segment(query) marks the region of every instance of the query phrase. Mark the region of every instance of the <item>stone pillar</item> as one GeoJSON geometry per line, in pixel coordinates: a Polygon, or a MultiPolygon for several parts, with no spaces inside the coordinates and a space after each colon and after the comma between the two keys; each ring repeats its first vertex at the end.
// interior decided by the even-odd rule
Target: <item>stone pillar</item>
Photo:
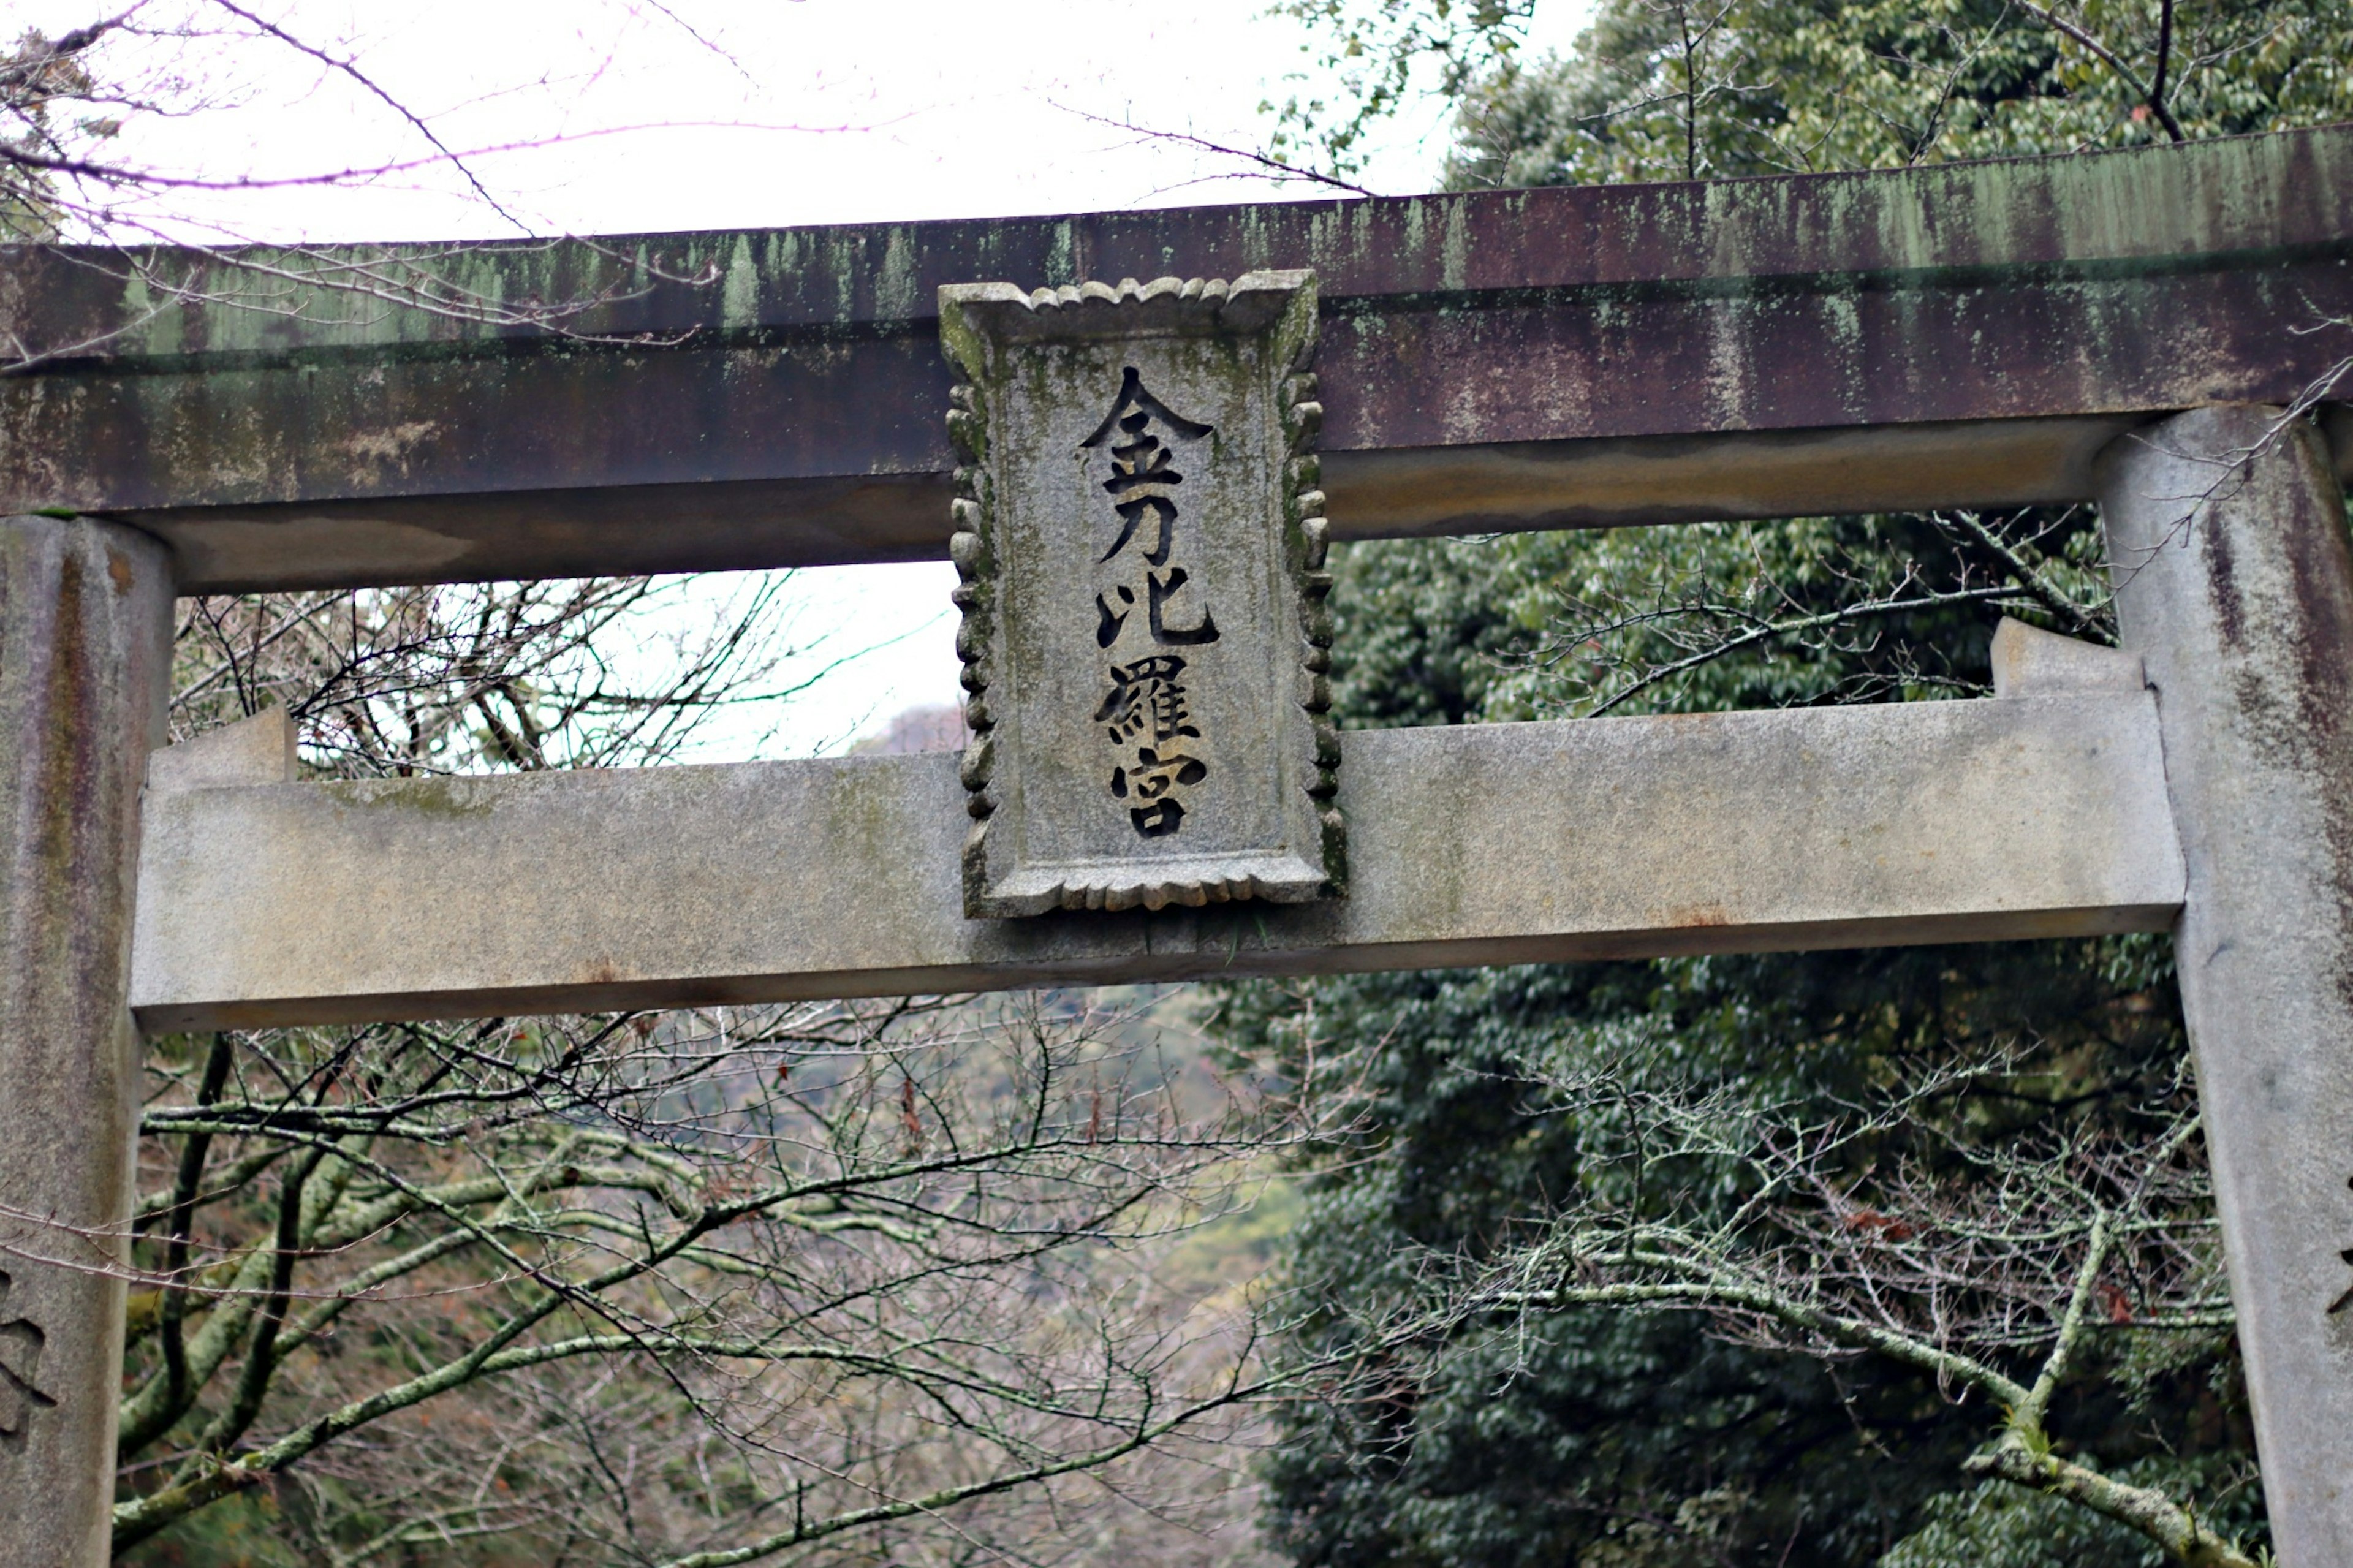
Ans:
{"type": "Polygon", "coordinates": [[[108,1558],[125,1296],[123,1278],[142,1060],[127,1000],[141,789],[148,753],[162,739],[168,689],[173,587],[168,552],[153,539],[112,523],[23,516],[0,519],[0,1558],[15,1568],[99,1568],[108,1558]]]}
{"type": "Polygon", "coordinates": [[[2143,658],[2158,701],[2168,786],[2189,876],[2176,951],[2273,1528],[2283,1568],[2337,1568],[2353,1562],[2353,572],[2339,489],[2316,431],[2266,406],[2200,408],[2121,439],[2103,453],[2099,491],[2124,641],[2143,658]]]}

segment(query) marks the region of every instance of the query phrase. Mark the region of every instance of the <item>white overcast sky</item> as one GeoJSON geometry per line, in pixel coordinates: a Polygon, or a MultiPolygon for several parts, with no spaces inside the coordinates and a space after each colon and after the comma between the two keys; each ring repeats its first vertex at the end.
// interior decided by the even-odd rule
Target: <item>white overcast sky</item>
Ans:
{"type": "MultiPolygon", "coordinates": [[[[1101,0],[237,0],[241,7],[356,66],[454,150],[516,147],[468,159],[496,208],[443,165],[387,176],[357,189],[292,188],[213,197],[176,193],[144,216],[164,229],[208,238],[342,240],[637,232],[1051,213],[1313,195],[1230,178],[1237,162],[1119,129],[1122,123],[1255,148],[1271,127],[1259,105],[1298,90],[1309,35],[1260,0],[1188,0],[1150,6],[1101,0]]],[[[154,167],[206,177],[298,176],[433,153],[423,134],[348,78],[284,47],[118,44],[111,70],[174,74],[199,84],[213,106],[177,118],[132,117],[120,151],[154,167]]],[[[956,696],[945,564],[804,572],[797,581],[803,622],[828,648],[876,647],[794,701],[766,754],[830,750],[902,707],[956,696]]],[[[1435,104],[1400,118],[1363,181],[1388,195],[1429,189],[1443,154],[1443,120],[1435,104]]],[[[8,36],[37,26],[53,35],[120,9],[125,1],[0,0],[8,36]]],[[[1565,47],[1588,10],[1587,0],[1542,0],[1531,44],[1565,47]]],[[[206,0],[151,0],[142,18],[228,20],[206,0]]],[[[718,749],[741,752],[752,742],[730,734],[718,749]]]]}

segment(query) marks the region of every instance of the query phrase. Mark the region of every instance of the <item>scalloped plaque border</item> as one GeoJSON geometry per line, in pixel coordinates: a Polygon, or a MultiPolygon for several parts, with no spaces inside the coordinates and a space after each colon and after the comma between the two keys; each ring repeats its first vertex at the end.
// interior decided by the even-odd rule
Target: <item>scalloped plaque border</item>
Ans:
{"type": "Polygon", "coordinates": [[[1345,895],[1345,829],[1336,801],[1340,742],[1330,718],[1328,531],[1317,447],[1323,415],[1313,364],[1317,335],[1316,283],[1309,270],[1254,270],[1232,280],[1169,278],[1024,290],[1008,282],[944,285],[939,290],[943,343],[957,380],[951,389],[947,427],[956,455],[950,553],[960,580],[953,597],[962,615],[956,640],[969,736],[959,769],[972,825],[962,853],[965,913],[974,919],[1029,915],[1052,910],[1195,907],[1247,899],[1292,903],[1345,895]],[[1186,331],[1270,333],[1272,362],[1282,366],[1276,401],[1286,445],[1282,543],[1301,633],[1298,705],[1307,715],[1311,750],[1302,774],[1318,831],[1320,867],[1299,856],[1279,872],[1112,882],[1064,882],[1018,899],[1006,899],[989,889],[988,832],[999,804],[990,787],[998,755],[988,695],[997,645],[995,471],[985,390],[989,337],[1011,342],[1123,337],[1186,331]]]}

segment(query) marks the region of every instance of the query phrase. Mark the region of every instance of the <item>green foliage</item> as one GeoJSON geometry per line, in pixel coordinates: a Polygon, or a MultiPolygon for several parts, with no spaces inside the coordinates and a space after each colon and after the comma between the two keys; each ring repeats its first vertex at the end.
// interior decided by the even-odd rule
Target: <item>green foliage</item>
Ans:
{"type": "MultiPolygon", "coordinates": [[[[1351,1084],[1363,1147],[1301,1172],[1306,1210],[1289,1258],[1293,1282],[1320,1304],[1290,1348],[1328,1349],[1433,1299],[1432,1258],[1479,1258],[1506,1247],[1579,1195],[1606,1191],[1639,1213],[1629,1121],[1600,1098],[1539,1088],[1577,1079],[1757,1095],[1838,1114],[1860,1097],[1987,1048],[2012,1053],[2008,1075],[1935,1112],[1952,1149],[2131,1133],[2183,1095],[2184,1048],[2166,943],[2131,939],[1364,977],[1227,987],[1217,1026],[1236,1058],[1351,1084]]],[[[1399,1361],[1383,1398],[1298,1408],[1269,1468],[1269,1537],[1297,1562],[1326,1568],[1398,1564],[1884,1563],[1887,1568],[2108,1568],[2157,1561],[2147,1541],[2075,1506],[1958,1470],[2002,1417],[1868,1358],[1828,1363],[1732,1343],[1696,1317],[1585,1308],[1487,1331],[1458,1328],[1426,1357],[1399,1361]]],[[[1518,11],[1389,0],[1303,0],[1286,8],[1324,26],[1350,99],[1288,107],[1282,134],[1345,171],[1370,122],[1425,87],[1457,104],[1456,187],[1611,182],[1878,167],[2266,131],[2353,118],[2353,0],[2094,0],[2048,7],[2025,0],[1604,0],[1567,57],[1525,59],[1518,11]]],[[[1942,698],[1984,690],[1989,636],[2002,613],[2077,637],[2112,640],[2093,519],[2051,512],[2010,518],[1874,517],[1357,546],[1337,557],[1335,700],[1344,724],[1386,726],[1942,698]]],[[[2140,1331],[2099,1333],[2051,1410],[2053,1451],[2183,1501],[2256,1551],[2263,1521],[2235,1347],[2228,1331],[2140,1331]]],[[[1684,1168],[1676,1182],[1727,1205],[1742,1197],[1734,1172],[1684,1168]]],[[[1863,1144],[1852,1179],[1918,1150],[1863,1144]]]]}
{"type": "MultiPolygon", "coordinates": [[[[1236,1047],[1264,1064],[1295,1065],[1312,1046],[1325,1072],[1358,1082],[1366,1157],[1313,1173],[1293,1275],[1327,1303],[1300,1348],[1327,1349],[1424,1289],[1416,1258],[1494,1249],[1569,1193],[1627,1182],[1626,1130],[1605,1105],[1547,1102],[1530,1089],[1527,1066],[1632,1068],[1652,1083],[1732,1083],[1831,1106],[1991,1041],[2042,1036],[2043,1047],[2000,1094],[1950,1109],[1989,1144],[2036,1125],[2125,1121],[2167,1092],[2180,1041],[2154,942],[2134,940],[1377,976],[1232,991],[1222,1025],[1236,1047]]],[[[1725,1562],[1757,1562],[1871,1563],[1905,1535],[1994,1422],[1982,1406],[1951,1406],[1926,1380],[1867,1361],[1831,1366],[1724,1343],[1696,1319],[1585,1310],[1457,1343],[1377,1403],[1301,1409],[1269,1468],[1271,1534],[1300,1563],[1531,1564],[1690,1562],[1702,1541],[1725,1562]]],[[[2245,1429],[2226,1348],[2210,1342],[2186,1361],[2099,1362],[2070,1388],[2063,1425],[2078,1451],[2117,1461],[2147,1455],[2149,1429],[2243,1454],[2245,1429]]]]}
{"type": "Polygon", "coordinates": [[[58,177],[75,163],[70,149],[84,149],[113,138],[121,128],[114,116],[73,116],[72,109],[103,102],[103,95],[80,58],[93,41],[119,24],[119,19],[69,32],[54,40],[36,27],[22,31],[12,45],[0,45],[0,244],[55,240],[60,229],[62,214],[56,189],[58,177]]]}
{"type": "Polygon", "coordinates": [[[1587,184],[1898,166],[1925,162],[2033,154],[2284,129],[2353,118],[2353,10],[2341,0],[2088,0],[2046,6],[2032,0],[1603,0],[1569,55],[1526,59],[1522,42],[1533,0],[1450,4],[1445,0],[1293,0],[1282,9],[1321,27],[1331,43],[1321,64],[1338,94],[1290,100],[1282,108],[1276,146],[1345,174],[1358,168],[1368,127],[1422,91],[1440,92],[1459,105],[1459,142],[1448,175],[1456,187],[1587,184]]]}
{"type": "MultiPolygon", "coordinates": [[[[333,1491],[339,1503],[351,1501],[343,1488],[312,1482],[310,1489],[278,1482],[230,1498],[195,1517],[170,1534],[133,1546],[114,1559],[125,1568],[319,1568],[317,1515],[311,1490],[333,1491]]],[[[428,1563],[444,1568],[542,1568],[548,1559],[533,1549],[494,1541],[468,1541],[457,1534],[433,1545],[396,1548],[358,1560],[404,1568],[428,1563]]],[[[347,1522],[361,1526],[362,1537],[395,1521],[362,1510],[347,1522]]]]}
{"type": "MultiPolygon", "coordinates": [[[[1989,1145],[2041,1128],[2128,1123],[2171,1093],[2182,1047],[2162,944],[2134,937],[2102,942],[2037,943],[1362,977],[1229,989],[1219,1024],[1230,1050],[1276,1072],[1298,1074],[1312,1051],[1324,1076],[1355,1084],[1366,1151],[1311,1173],[1292,1274],[1326,1303],[1297,1346],[1325,1350],[1427,1290],[1417,1258],[1493,1250],[1568,1195],[1626,1182],[1626,1128],[1606,1106],[1546,1101],[1528,1077],[1605,1067],[1655,1084],[1724,1086],[1831,1107],[2004,1041],[2031,1052],[2000,1093],[1951,1108],[1955,1125],[1989,1145]]],[[[1994,1419],[1906,1373],[1865,1362],[1833,1366],[1725,1343],[1696,1319],[1586,1310],[1450,1346],[1375,1404],[1303,1409],[1269,1467],[1271,1536],[1301,1563],[1611,1564],[1876,1561],[1925,1519],[1994,1419]]],[[[1749,628],[1850,605],[1907,604],[1974,584],[2017,584],[1974,534],[1923,518],[1853,518],[1355,546],[1336,558],[1335,702],[1352,726],[1489,721],[1584,713],[1621,694],[1620,711],[1697,711],[1982,690],[1991,616],[1980,603],[1934,603],[1751,644],[1635,687],[1634,681],[1749,628]]],[[[2062,1404],[2074,1451],[2117,1462],[2147,1456],[2149,1430],[2187,1431],[2224,1466],[2245,1452],[2244,1418],[2227,1342],[2182,1347],[2147,1335],[2088,1365],[2062,1404]]],[[[2080,515],[2026,519],[2008,539],[2066,608],[2091,595],[2094,532],[2080,515]]],[[[2050,624],[2062,618],[2022,594],[2010,606],[2050,624]]]]}
{"type": "MultiPolygon", "coordinates": [[[[1971,1490],[1946,1493],[1929,1500],[1923,1526],[1881,1559],[1880,1568],[2164,1568],[2165,1554],[2137,1533],[2060,1500],[2002,1483],[1989,1483],[1971,1490]]],[[[2233,1488],[2228,1467],[2212,1459],[2186,1461],[2156,1456],[2119,1468],[2119,1479],[2179,1496],[2221,1497],[2223,1504],[2207,1523],[2225,1533],[2244,1537],[2257,1525],[2254,1494],[2247,1488],[2233,1488]]]]}
{"type": "Polygon", "coordinates": [[[1970,693],[1984,689],[1995,611],[2071,635],[2114,640],[2096,567],[2098,534],[2087,514],[2073,511],[2000,521],[1883,516],[1519,535],[1486,540],[1361,543],[1335,554],[1338,592],[1348,637],[1335,651],[1335,710],[1348,725],[1383,726],[1590,715],[1599,711],[1702,711],[1970,693]],[[2032,573],[2027,583],[2001,551],[2032,573]]]}
{"type": "Polygon", "coordinates": [[[121,1557],[127,1568],[303,1568],[301,1554],[285,1541],[275,1499],[267,1494],[231,1499],[167,1541],[147,1542],[121,1557]]]}
{"type": "Polygon", "coordinates": [[[1419,92],[1432,90],[1454,99],[1474,90],[1478,75],[1517,54],[1534,0],[1279,0],[1271,9],[1303,23],[1325,39],[1314,73],[1294,73],[1289,80],[1322,82],[1324,90],[1260,106],[1277,119],[1266,151],[1278,164],[1303,159],[1341,180],[1362,170],[1366,157],[1365,139],[1372,127],[1419,92]]]}

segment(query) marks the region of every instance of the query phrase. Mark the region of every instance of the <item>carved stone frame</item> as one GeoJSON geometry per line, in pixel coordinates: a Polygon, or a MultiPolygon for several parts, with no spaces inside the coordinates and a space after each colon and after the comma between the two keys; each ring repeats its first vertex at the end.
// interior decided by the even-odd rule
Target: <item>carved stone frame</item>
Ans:
{"type": "Polygon", "coordinates": [[[1345,829],[1335,803],[1339,740],[1330,721],[1327,531],[1315,446],[1323,415],[1312,366],[1318,322],[1312,271],[1248,272],[1233,281],[1171,279],[1026,290],[1004,282],[944,286],[939,292],[944,347],[957,374],[946,423],[958,457],[951,553],[961,581],[954,597],[963,615],[957,640],[970,740],[961,763],[972,825],[962,858],[965,913],[974,918],[1025,917],[1055,909],[1153,910],[1251,898],[1296,903],[1345,893],[1345,829]],[[1181,862],[1114,869],[1081,866],[1069,873],[1022,866],[1003,826],[1007,772],[1021,765],[991,691],[1003,658],[999,502],[1007,477],[996,457],[1001,420],[992,417],[1025,345],[1210,334],[1261,338],[1262,392],[1280,421],[1280,568],[1291,589],[1278,607],[1297,647],[1296,689],[1279,724],[1286,832],[1282,852],[1246,866],[1187,867],[1181,862]]]}

